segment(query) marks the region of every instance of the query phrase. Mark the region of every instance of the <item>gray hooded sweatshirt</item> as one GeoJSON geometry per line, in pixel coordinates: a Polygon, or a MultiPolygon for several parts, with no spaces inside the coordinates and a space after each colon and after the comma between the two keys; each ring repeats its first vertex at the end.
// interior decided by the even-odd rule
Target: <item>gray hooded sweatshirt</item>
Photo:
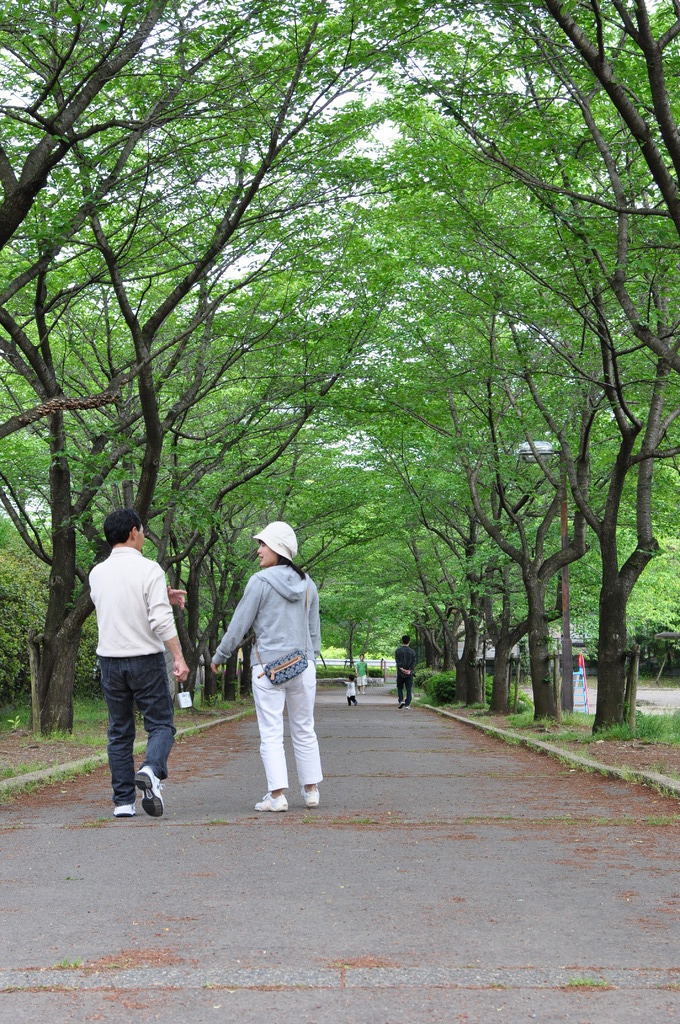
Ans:
{"type": "MultiPolygon", "coordinates": [[[[302,649],[310,662],[319,656],[321,643],[318,594],[316,586],[308,575],[304,580],[289,566],[281,565],[260,570],[249,579],[243,596],[235,610],[227,631],[223,637],[212,659],[215,666],[225,663],[253,628],[259,654],[263,665],[291,653],[295,649],[302,649]]],[[[257,665],[258,655],[253,648],[252,664],[257,665]]]]}

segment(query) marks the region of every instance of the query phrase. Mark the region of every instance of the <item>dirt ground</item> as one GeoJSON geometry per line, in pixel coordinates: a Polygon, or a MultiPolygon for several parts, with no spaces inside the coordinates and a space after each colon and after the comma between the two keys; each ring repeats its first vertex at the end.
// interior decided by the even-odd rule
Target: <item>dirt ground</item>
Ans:
{"type": "MultiPolygon", "coordinates": [[[[77,743],[77,736],[73,740],[36,738],[26,728],[0,732],[0,780],[23,772],[35,771],[64,764],[86,758],[106,754],[106,723],[102,722],[100,733],[103,741],[101,745],[77,743]]],[[[230,715],[234,711],[195,708],[189,710],[176,712],[175,723],[178,730],[230,715]]],[[[144,739],[144,731],[140,724],[137,733],[137,739],[144,739]]]]}
{"type": "MultiPolygon", "coordinates": [[[[524,735],[553,744],[579,756],[614,767],[648,770],[680,779],[680,745],[663,743],[650,743],[637,739],[626,741],[614,740],[568,741],[557,738],[558,726],[550,729],[543,728],[537,725],[534,731],[522,731],[524,735]]],[[[463,709],[456,708],[455,713],[465,717],[470,717],[496,728],[512,731],[503,715],[484,715],[480,717],[463,709]]]]}

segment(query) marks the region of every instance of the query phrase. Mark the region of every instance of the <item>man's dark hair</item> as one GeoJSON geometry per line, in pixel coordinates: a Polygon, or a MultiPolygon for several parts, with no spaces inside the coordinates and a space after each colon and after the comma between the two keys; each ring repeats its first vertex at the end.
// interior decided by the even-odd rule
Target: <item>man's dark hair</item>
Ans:
{"type": "Polygon", "coordinates": [[[402,640],[401,641],[403,645],[408,645],[410,642],[410,635],[406,634],[402,636],[402,640]]]}
{"type": "Polygon", "coordinates": [[[116,509],[105,518],[103,529],[107,541],[112,547],[116,544],[125,543],[128,539],[131,531],[135,526],[138,530],[142,528],[142,522],[140,517],[134,508],[116,509]]]}

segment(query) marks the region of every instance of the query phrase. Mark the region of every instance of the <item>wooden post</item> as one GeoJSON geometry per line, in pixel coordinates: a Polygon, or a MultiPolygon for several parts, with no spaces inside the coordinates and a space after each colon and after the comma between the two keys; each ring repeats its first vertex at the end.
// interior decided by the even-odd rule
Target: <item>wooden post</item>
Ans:
{"type": "Polygon", "coordinates": [[[639,674],[640,646],[636,644],[633,647],[631,652],[627,679],[626,692],[628,704],[628,723],[633,735],[635,735],[636,725],[636,700],[639,674]]]}
{"type": "Polygon", "coordinates": [[[516,669],[514,686],[513,705],[513,713],[517,714],[518,708],[518,693],[521,675],[521,656],[518,654],[516,661],[516,669]]]}
{"type": "Polygon", "coordinates": [[[505,700],[505,705],[509,710],[510,702],[510,690],[512,675],[512,657],[509,656],[506,664],[505,679],[505,692],[504,696],[505,700]]]}
{"type": "Polygon", "coordinates": [[[41,712],[39,694],[39,680],[42,634],[38,634],[34,629],[28,629],[28,650],[31,696],[31,729],[34,736],[40,735],[41,729],[40,721],[41,717],[41,712]]]}
{"type": "Polygon", "coordinates": [[[555,705],[556,711],[555,716],[557,723],[562,723],[561,681],[560,666],[560,659],[557,653],[552,654],[553,682],[555,705]]]}

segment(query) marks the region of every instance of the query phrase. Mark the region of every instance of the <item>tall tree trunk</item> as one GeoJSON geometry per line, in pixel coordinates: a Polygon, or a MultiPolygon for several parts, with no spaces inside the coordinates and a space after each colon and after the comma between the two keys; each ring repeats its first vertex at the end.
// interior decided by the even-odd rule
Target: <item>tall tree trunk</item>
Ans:
{"type": "Polygon", "coordinates": [[[487,592],[484,600],[486,629],[495,651],[490,710],[496,713],[508,714],[510,710],[509,699],[509,688],[512,651],[526,633],[526,621],[518,622],[512,627],[512,604],[510,596],[510,568],[508,564],[499,574],[493,565],[487,571],[487,592]],[[494,614],[494,591],[498,591],[500,582],[501,605],[499,614],[494,614]]]}
{"type": "Polygon", "coordinates": [[[557,711],[549,658],[549,638],[548,621],[545,610],[545,595],[543,586],[539,581],[524,581],[528,600],[528,641],[531,678],[535,713],[535,719],[556,717],[557,711]]]}
{"type": "Polygon", "coordinates": [[[497,638],[494,647],[495,653],[490,710],[495,713],[505,714],[509,713],[509,672],[510,656],[513,645],[507,633],[497,638]]]}
{"type": "Polygon", "coordinates": [[[601,589],[599,604],[599,630],[597,684],[597,704],[593,731],[597,732],[609,726],[623,723],[626,680],[626,657],[627,635],[626,614],[628,595],[624,586],[617,580],[605,580],[601,589]]]}
{"type": "Polygon", "coordinates": [[[465,637],[463,653],[456,676],[456,700],[464,701],[468,705],[483,703],[484,698],[478,665],[478,654],[480,638],[480,618],[476,608],[466,615],[465,622],[465,637]]]}
{"type": "Polygon", "coordinates": [[[432,630],[424,626],[417,626],[419,640],[423,647],[425,654],[425,663],[428,668],[432,668],[436,667],[438,649],[434,641],[432,634],[432,630]]]}
{"type": "Polygon", "coordinates": [[[83,624],[93,609],[88,592],[81,595],[70,610],[64,609],[60,620],[55,612],[50,616],[41,639],[37,667],[38,676],[37,683],[40,729],[42,735],[49,735],[55,732],[71,732],[73,728],[73,697],[76,665],[83,624]]]}
{"type": "Polygon", "coordinates": [[[66,621],[61,626],[55,634],[43,634],[43,642],[40,655],[38,688],[40,695],[39,717],[41,734],[48,736],[55,732],[73,732],[73,697],[75,677],[75,668],[82,629],[66,621]]]}
{"type": "Polygon", "coordinates": [[[66,441],[64,431],[63,414],[59,412],[50,417],[50,446],[51,450],[50,485],[52,556],[48,603],[38,661],[38,676],[36,690],[38,696],[40,729],[45,736],[57,731],[71,732],[73,727],[73,697],[76,662],[83,623],[93,609],[88,594],[82,594],[74,606],[74,596],[79,583],[76,571],[76,532],[72,520],[70,472],[65,454],[66,441]]]}
{"type": "Polygon", "coordinates": [[[251,661],[253,650],[252,643],[245,642],[242,646],[243,658],[243,664],[241,686],[241,697],[252,695],[252,684],[251,661]]]}

